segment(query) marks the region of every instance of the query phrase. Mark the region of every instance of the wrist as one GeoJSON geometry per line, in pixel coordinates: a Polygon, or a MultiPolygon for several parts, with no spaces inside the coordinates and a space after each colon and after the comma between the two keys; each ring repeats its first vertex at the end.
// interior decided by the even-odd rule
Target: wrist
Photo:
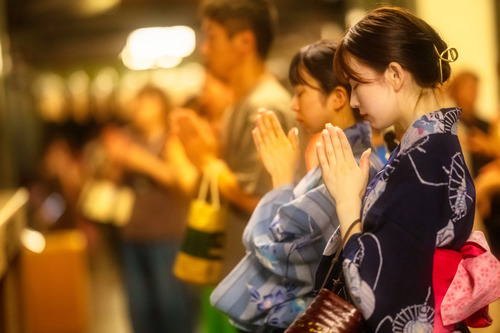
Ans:
{"type": "Polygon", "coordinates": [[[352,199],[350,200],[344,200],[337,202],[336,203],[336,210],[339,217],[339,219],[346,220],[346,222],[351,222],[358,218],[359,218],[361,209],[361,200],[359,199],[352,199]]]}
{"type": "Polygon", "coordinates": [[[352,235],[353,235],[357,233],[361,233],[362,231],[361,219],[359,218],[358,218],[351,222],[342,236],[342,237],[345,241],[344,242],[344,246],[346,242],[352,235]]]}
{"type": "Polygon", "coordinates": [[[337,204],[336,208],[340,226],[341,232],[343,238],[348,239],[352,234],[356,233],[361,232],[361,228],[359,223],[353,227],[351,231],[348,230],[354,222],[360,220],[361,200],[351,200],[349,201],[345,201],[337,204]]]}
{"type": "Polygon", "coordinates": [[[273,188],[276,188],[283,185],[288,184],[293,184],[293,176],[287,176],[280,174],[282,175],[273,175],[272,178],[273,188]]]}

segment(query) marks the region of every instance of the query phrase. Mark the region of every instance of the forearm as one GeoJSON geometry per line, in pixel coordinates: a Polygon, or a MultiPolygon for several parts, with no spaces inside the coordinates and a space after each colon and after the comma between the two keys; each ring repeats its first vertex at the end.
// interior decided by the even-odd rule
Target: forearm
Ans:
{"type": "Polygon", "coordinates": [[[500,190],[500,170],[496,171],[491,171],[481,174],[476,178],[475,182],[476,188],[476,192],[486,193],[486,194],[490,195],[500,190]]]}
{"type": "Polygon", "coordinates": [[[347,241],[353,234],[362,232],[361,225],[362,224],[358,223],[352,227],[348,234],[347,233],[352,224],[357,220],[360,219],[361,204],[361,200],[354,199],[344,202],[339,202],[337,205],[337,213],[339,220],[342,238],[343,240],[347,241]]]}
{"type": "Polygon", "coordinates": [[[131,154],[127,160],[127,167],[131,170],[147,175],[159,183],[160,183],[166,187],[178,187],[186,193],[189,194],[193,193],[198,175],[196,170],[194,167],[186,166],[181,168],[173,163],[169,163],[157,157],[138,149],[138,150],[131,154]]]}
{"type": "MultiPolygon", "coordinates": [[[[226,199],[245,211],[251,213],[255,208],[260,200],[260,197],[247,193],[241,188],[237,180],[236,176],[224,163],[218,179],[219,190],[222,196],[226,199]]],[[[216,160],[218,164],[222,161],[216,160]]]]}

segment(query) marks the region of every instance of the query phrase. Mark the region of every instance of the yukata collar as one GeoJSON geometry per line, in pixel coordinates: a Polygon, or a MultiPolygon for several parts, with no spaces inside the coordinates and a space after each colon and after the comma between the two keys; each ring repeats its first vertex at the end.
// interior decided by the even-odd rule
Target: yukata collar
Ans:
{"type": "Polygon", "coordinates": [[[461,112],[460,108],[452,107],[454,108],[443,108],[428,114],[424,115],[412,123],[405,133],[401,141],[399,154],[404,154],[419,145],[418,143],[426,141],[430,135],[437,134],[444,134],[457,135],[457,130],[458,122],[461,112]]]}
{"type": "Polygon", "coordinates": [[[371,129],[368,122],[364,121],[362,122],[358,122],[352,126],[348,127],[344,131],[351,147],[353,147],[360,139],[362,143],[367,144],[364,141],[368,140],[368,146],[370,146],[369,141],[370,143],[371,137],[371,129]]]}

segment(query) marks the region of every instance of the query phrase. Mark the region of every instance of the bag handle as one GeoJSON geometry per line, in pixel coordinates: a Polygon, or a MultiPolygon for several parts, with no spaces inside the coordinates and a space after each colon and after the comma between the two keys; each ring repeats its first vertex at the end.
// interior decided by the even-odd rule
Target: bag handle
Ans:
{"type": "MultiPolygon", "coordinates": [[[[324,280],[321,287],[322,290],[325,286],[333,268],[338,261],[339,261],[340,254],[342,251],[348,239],[346,238],[342,239],[342,235],[341,237],[341,247],[337,252],[332,262],[324,280]]],[[[356,224],[361,222],[361,219],[357,219],[350,225],[345,235],[349,235],[356,224]]],[[[341,283],[342,269],[337,279],[333,280],[333,290],[341,283]]]]}
{"type": "Polygon", "coordinates": [[[217,161],[212,163],[207,167],[203,173],[203,177],[200,186],[198,196],[198,200],[202,201],[206,200],[209,186],[210,186],[210,192],[212,204],[216,209],[220,208],[220,201],[218,187],[218,178],[224,167],[224,163],[221,161],[217,161]]]}

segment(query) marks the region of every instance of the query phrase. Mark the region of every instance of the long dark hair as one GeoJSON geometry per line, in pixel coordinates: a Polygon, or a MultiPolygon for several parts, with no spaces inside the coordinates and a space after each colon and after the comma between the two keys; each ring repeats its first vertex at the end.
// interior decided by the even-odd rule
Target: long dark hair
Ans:
{"type": "MultiPolygon", "coordinates": [[[[362,77],[349,66],[348,56],[353,56],[363,63],[380,73],[384,72],[390,62],[396,62],[413,75],[418,85],[425,88],[436,87],[441,81],[441,73],[439,55],[448,48],[446,44],[436,31],[424,21],[403,8],[393,7],[381,7],[370,12],[361,20],[349,30],[342,40],[337,50],[334,62],[334,68],[337,75],[341,80],[353,79],[360,82],[364,82],[362,77]]],[[[442,60],[442,81],[444,82],[450,77],[451,69],[448,62],[442,60]]]]}

